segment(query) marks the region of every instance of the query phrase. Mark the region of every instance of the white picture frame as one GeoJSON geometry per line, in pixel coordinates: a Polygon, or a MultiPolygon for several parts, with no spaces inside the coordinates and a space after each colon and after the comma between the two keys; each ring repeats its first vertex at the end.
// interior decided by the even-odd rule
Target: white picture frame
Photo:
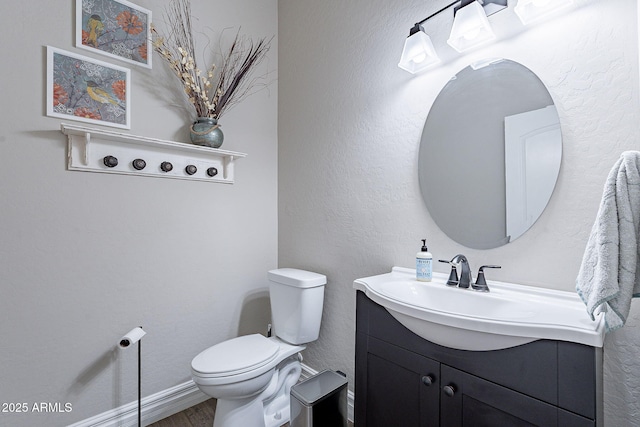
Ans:
{"type": "Polygon", "coordinates": [[[151,32],[152,12],[146,9],[125,0],[76,0],[76,47],[85,49],[122,61],[147,68],[152,68],[152,50],[151,32]]]}
{"type": "Polygon", "coordinates": [[[126,129],[130,129],[130,88],[131,84],[130,69],[80,55],[47,45],[47,94],[46,99],[48,116],[97,124],[126,129]]]}

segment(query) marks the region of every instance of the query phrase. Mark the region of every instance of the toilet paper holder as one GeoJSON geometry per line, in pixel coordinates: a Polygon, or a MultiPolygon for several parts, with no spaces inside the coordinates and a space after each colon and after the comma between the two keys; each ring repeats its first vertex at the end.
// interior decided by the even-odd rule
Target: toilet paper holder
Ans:
{"type": "Polygon", "coordinates": [[[134,328],[122,337],[119,342],[118,345],[121,349],[125,349],[136,343],[138,344],[138,427],[142,427],[141,420],[141,339],[146,333],[141,326],[134,328]]]}
{"type": "Polygon", "coordinates": [[[141,326],[133,329],[126,334],[122,337],[119,343],[120,348],[124,349],[128,347],[133,344],[135,344],[140,341],[140,340],[146,333],[141,326]]]}

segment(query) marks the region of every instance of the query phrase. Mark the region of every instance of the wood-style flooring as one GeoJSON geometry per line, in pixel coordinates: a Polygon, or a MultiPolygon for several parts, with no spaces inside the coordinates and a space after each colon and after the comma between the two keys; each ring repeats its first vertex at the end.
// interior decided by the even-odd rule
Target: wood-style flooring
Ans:
{"type": "MultiPolygon", "coordinates": [[[[208,400],[169,417],[149,425],[148,427],[212,427],[216,405],[216,399],[210,399],[208,400]]],[[[349,426],[353,427],[353,423],[349,421],[349,426]]],[[[284,427],[289,427],[289,422],[283,426],[284,427]]]]}
{"type": "Polygon", "coordinates": [[[212,427],[216,405],[216,399],[209,399],[195,406],[188,408],[183,411],[149,425],[148,427],[212,427]]]}

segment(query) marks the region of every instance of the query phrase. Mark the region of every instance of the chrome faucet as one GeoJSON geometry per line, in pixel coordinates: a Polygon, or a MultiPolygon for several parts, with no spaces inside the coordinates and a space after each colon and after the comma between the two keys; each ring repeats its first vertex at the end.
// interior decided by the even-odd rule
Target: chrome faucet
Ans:
{"type": "Polygon", "coordinates": [[[458,287],[463,288],[468,288],[473,281],[470,267],[467,259],[463,254],[459,254],[454,256],[450,262],[450,264],[460,266],[460,277],[458,283],[458,287]]]}
{"type": "Polygon", "coordinates": [[[458,253],[451,261],[445,260],[440,259],[439,262],[445,263],[450,265],[451,271],[448,279],[446,283],[447,286],[468,288],[471,281],[472,281],[470,269],[468,261],[464,255],[458,253]],[[458,275],[457,267],[461,267],[463,275],[462,282],[458,275]]]}
{"type": "Polygon", "coordinates": [[[451,286],[455,286],[466,289],[471,285],[472,289],[481,292],[489,292],[489,288],[486,282],[484,271],[485,268],[501,268],[501,266],[495,265],[484,265],[479,268],[476,282],[473,283],[472,273],[467,259],[463,254],[458,254],[451,259],[451,261],[439,260],[441,262],[450,264],[451,268],[451,272],[446,285],[451,286]],[[457,267],[460,267],[460,278],[458,278],[457,267]]]}

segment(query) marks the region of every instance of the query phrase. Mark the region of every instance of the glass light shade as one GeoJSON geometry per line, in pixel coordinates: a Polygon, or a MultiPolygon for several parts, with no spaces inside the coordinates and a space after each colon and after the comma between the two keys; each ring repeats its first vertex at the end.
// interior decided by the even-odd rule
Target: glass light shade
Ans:
{"type": "Polygon", "coordinates": [[[424,31],[420,30],[410,35],[405,41],[403,52],[398,66],[403,69],[413,74],[430,67],[440,62],[440,59],[437,54],[430,38],[424,31]]]}
{"type": "Polygon", "coordinates": [[[482,6],[476,0],[458,10],[455,16],[450,36],[447,43],[459,52],[462,52],[471,49],[488,41],[495,39],[495,35],[492,30],[487,17],[482,6]]]}
{"type": "Polygon", "coordinates": [[[559,10],[572,4],[574,0],[519,0],[517,5],[515,6],[514,10],[522,22],[525,25],[543,18],[559,10]]]}

